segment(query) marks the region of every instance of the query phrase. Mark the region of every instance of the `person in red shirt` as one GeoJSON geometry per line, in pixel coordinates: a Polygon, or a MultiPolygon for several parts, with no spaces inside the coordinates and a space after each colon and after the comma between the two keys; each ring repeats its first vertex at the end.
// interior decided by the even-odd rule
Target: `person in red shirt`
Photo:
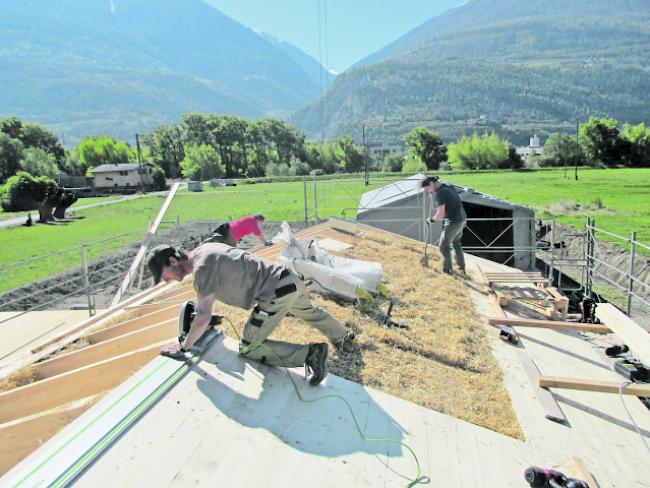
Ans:
{"type": "Polygon", "coordinates": [[[214,232],[223,235],[225,239],[224,242],[232,247],[236,247],[239,240],[248,235],[252,234],[256,236],[262,244],[268,246],[273,245],[270,240],[265,239],[259,227],[259,223],[265,220],[264,214],[259,213],[252,216],[248,216],[232,222],[223,224],[217,228],[214,232]]]}

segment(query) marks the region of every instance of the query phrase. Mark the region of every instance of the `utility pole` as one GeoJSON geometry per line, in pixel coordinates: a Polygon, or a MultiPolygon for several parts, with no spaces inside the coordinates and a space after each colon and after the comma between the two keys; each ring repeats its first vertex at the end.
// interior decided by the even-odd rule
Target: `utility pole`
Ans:
{"type": "Polygon", "coordinates": [[[365,134],[365,124],[362,124],[362,132],[364,151],[364,178],[365,186],[369,186],[368,158],[368,155],[366,139],[365,134]]]}
{"type": "Polygon", "coordinates": [[[579,148],[579,120],[580,119],[576,118],[576,143],[575,164],[575,180],[578,181],[578,170],[579,148]]]}
{"type": "Polygon", "coordinates": [[[141,193],[145,193],[143,178],[143,174],[141,151],[139,140],[139,134],[136,133],[136,146],[137,150],[138,168],[139,179],[140,185],[140,189],[141,193]]]}

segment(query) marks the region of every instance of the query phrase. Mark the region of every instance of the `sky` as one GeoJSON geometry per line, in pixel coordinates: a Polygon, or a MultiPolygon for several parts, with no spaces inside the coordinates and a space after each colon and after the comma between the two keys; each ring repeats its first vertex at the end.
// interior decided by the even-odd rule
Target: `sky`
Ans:
{"type": "Polygon", "coordinates": [[[230,17],[251,28],[263,31],[298,47],[318,60],[326,67],[336,73],[342,72],[358,61],[378,50],[429,19],[449,9],[463,4],[467,0],[203,0],[230,17]],[[319,48],[319,17],[321,27],[319,48]]]}

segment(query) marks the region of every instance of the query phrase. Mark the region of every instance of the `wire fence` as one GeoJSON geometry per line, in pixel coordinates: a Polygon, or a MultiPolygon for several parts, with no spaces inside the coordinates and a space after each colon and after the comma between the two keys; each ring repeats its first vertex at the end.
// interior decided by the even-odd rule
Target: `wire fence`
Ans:
{"type": "MultiPolygon", "coordinates": [[[[585,230],[558,231],[554,219],[515,218],[469,218],[466,233],[471,242],[465,248],[467,252],[522,268],[522,263],[534,264],[536,257],[542,257],[545,276],[558,279],[557,287],[566,291],[583,291],[587,294],[599,293],[620,307],[630,316],[645,324],[650,324],[650,287],[638,272],[647,268],[647,262],[638,250],[650,251],[648,245],[638,242],[634,231],[628,239],[596,227],[592,220],[588,220],[585,230]],[[598,236],[605,236],[618,242],[619,247],[627,251],[626,262],[612,261],[610,249],[604,249],[598,236]],[[573,242],[572,253],[557,245],[564,240],[573,242]]],[[[5,265],[0,266],[0,282],[6,290],[13,281],[21,287],[0,296],[0,311],[18,311],[22,313],[55,307],[86,308],[91,316],[95,313],[98,293],[106,293],[122,280],[146,231],[142,230],[118,235],[5,265]],[[25,279],[34,268],[52,279],[25,279]],[[116,250],[123,250],[123,258],[115,257],[116,250]],[[30,285],[20,285],[27,281],[35,281],[30,285]]],[[[440,234],[425,223],[431,208],[429,199],[421,192],[413,199],[395,206],[386,205],[381,215],[368,217],[368,208],[381,202],[365,200],[365,205],[360,205],[361,198],[367,191],[389,187],[395,195],[400,195],[402,178],[395,176],[367,180],[363,178],[326,180],[305,177],[302,182],[303,198],[281,203],[288,208],[288,221],[304,220],[306,224],[318,222],[332,216],[360,222],[435,245],[440,234]]],[[[163,242],[180,246],[187,237],[183,230],[182,214],[174,219],[162,221],[158,231],[151,242],[151,247],[163,242]]],[[[141,288],[144,271],[142,265],[133,283],[136,288],[141,288]]],[[[280,204],[282,196],[269,194],[269,205],[280,204]]],[[[204,238],[210,234],[214,224],[206,221],[204,238]]],[[[235,196],[245,198],[245,190],[235,196]]]]}

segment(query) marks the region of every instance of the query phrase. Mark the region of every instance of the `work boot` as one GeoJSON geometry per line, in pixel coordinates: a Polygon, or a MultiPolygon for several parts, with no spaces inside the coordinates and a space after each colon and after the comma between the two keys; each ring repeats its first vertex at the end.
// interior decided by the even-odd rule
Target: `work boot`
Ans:
{"type": "Polygon", "coordinates": [[[324,343],[309,344],[309,350],[305,362],[305,372],[307,377],[311,374],[311,378],[309,380],[310,385],[315,386],[319,384],[328,374],[327,362],[328,350],[328,345],[324,343]]]}
{"type": "Polygon", "coordinates": [[[333,342],[334,346],[339,353],[349,351],[355,338],[355,332],[351,328],[347,328],[346,333],[343,337],[338,340],[333,342]]]}

